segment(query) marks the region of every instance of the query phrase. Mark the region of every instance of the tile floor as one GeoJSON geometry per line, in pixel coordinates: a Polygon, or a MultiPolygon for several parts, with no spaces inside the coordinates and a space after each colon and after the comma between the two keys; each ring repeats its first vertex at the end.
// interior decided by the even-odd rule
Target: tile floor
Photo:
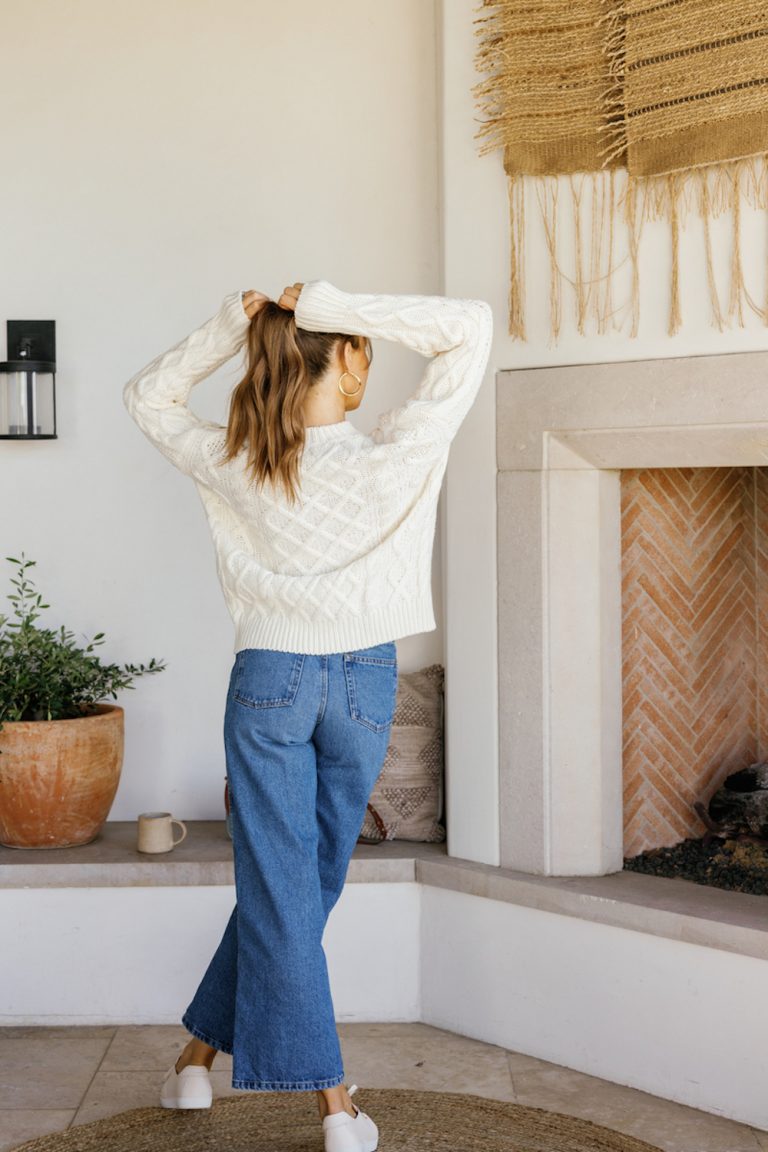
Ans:
{"type": "MultiPolygon", "coordinates": [[[[668,1152],[768,1152],[768,1133],[498,1047],[420,1023],[340,1024],[339,1029],[348,1084],[355,1082],[361,1087],[407,1087],[441,1091],[467,1092],[572,1114],[642,1138],[668,1152]]],[[[6,1152],[26,1140],[133,1108],[157,1105],[160,1079],[190,1037],[181,1025],[105,1027],[0,1027],[0,1152],[6,1152]]],[[[213,1071],[214,1091],[220,1095],[231,1094],[231,1056],[218,1054],[213,1071]]]]}

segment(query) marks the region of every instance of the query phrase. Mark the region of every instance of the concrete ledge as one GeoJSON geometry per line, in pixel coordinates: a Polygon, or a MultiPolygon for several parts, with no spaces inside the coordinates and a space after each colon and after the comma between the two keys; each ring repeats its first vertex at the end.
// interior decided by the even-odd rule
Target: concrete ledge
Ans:
{"type": "Polygon", "coordinates": [[[659,877],[624,871],[597,877],[563,877],[539,876],[452,857],[434,858],[417,859],[416,878],[424,884],[622,928],[768,960],[768,897],[698,885],[691,881],[659,877]]]}
{"type": "MultiPolygon", "coordinates": [[[[603,876],[542,876],[449,856],[445,845],[394,840],[375,845],[356,845],[348,872],[348,883],[418,883],[607,925],[768,960],[768,897],[711,888],[690,882],[621,871],[603,876]]],[[[151,857],[137,851],[135,822],[107,822],[101,835],[89,845],[69,849],[17,850],[0,846],[0,888],[94,888],[154,886],[173,887],[234,885],[232,846],[222,821],[189,821],[186,840],[170,853],[151,857]]]]}
{"type": "MultiPolygon", "coordinates": [[[[232,843],[227,834],[224,821],[185,821],[189,833],[180,845],[168,853],[152,855],[139,852],[136,846],[136,824],[132,821],[108,821],[95,841],[78,847],[54,849],[17,849],[0,846],[0,888],[179,886],[234,885],[234,873],[232,843]]],[[[415,881],[415,858],[444,857],[446,852],[446,843],[426,844],[403,841],[388,841],[378,845],[357,844],[348,871],[348,882],[392,882],[415,881]]]]}

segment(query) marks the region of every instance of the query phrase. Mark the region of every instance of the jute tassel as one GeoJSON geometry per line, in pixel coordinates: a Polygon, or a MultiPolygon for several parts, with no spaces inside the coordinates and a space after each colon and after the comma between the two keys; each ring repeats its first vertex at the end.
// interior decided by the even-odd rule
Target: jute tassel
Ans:
{"type": "Polygon", "coordinates": [[[680,225],[678,200],[679,192],[679,181],[677,173],[670,173],[666,180],[669,199],[669,215],[671,231],[672,258],[671,265],[670,306],[668,333],[673,336],[679,329],[681,324],[680,299],[680,262],[679,257],[680,235],[680,225]]]}
{"type": "Polygon", "coordinates": [[[586,174],[578,185],[569,178],[575,246],[575,273],[572,278],[561,269],[558,250],[558,195],[560,182],[556,176],[537,176],[535,184],[541,219],[549,256],[550,280],[550,343],[555,342],[560,334],[562,315],[562,281],[567,282],[574,292],[577,324],[583,335],[590,315],[594,317],[598,332],[604,333],[613,317],[612,282],[614,273],[615,217],[619,203],[616,194],[615,171],[589,173],[592,194],[589,261],[590,275],[585,277],[585,261],[582,211],[587,211],[582,199],[586,174]]]}
{"type": "Polygon", "coordinates": [[[602,257],[604,189],[601,174],[593,172],[591,180],[591,229],[590,252],[590,271],[587,289],[587,304],[592,303],[592,310],[598,327],[598,331],[602,331],[600,310],[601,292],[600,274],[602,257]]]}
{"type": "Polygon", "coordinates": [[[612,316],[612,293],[615,201],[614,169],[591,173],[591,217],[590,272],[584,295],[586,312],[594,317],[598,334],[604,334],[607,329],[608,321],[612,316]]]}
{"type": "Polygon", "coordinates": [[[525,279],[525,192],[524,176],[517,174],[508,175],[510,243],[510,270],[508,331],[511,336],[524,340],[526,336],[524,299],[525,279]]]}
{"type": "MultiPolygon", "coordinates": [[[[638,335],[640,316],[639,251],[644,222],[668,220],[671,251],[668,333],[675,336],[682,324],[682,287],[681,236],[690,210],[698,211],[702,224],[706,273],[713,323],[721,332],[734,317],[744,326],[744,303],[768,325],[768,283],[764,307],[755,302],[746,285],[741,250],[741,202],[768,209],[768,157],[753,158],[677,171],[658,176],[633,178],[627,173],[623,192],[617,192],[615,168],[591,173],[567,174],[574,245],[574,275],[568,275],[561,266],[558,194],[562,176],[535,176],[535,186],[549,259],[549,302],[550,342],[558,341],[562,327],[564,282],[573,288],[576,328],[584,336],[592,319],[599,334],[605,334],[617,310],[613,304],[614,273],[627,258],[631,264],[631,339],[638,335]],[[711,220],[726,211],[731,213],[732,245],[728,309],[724,308],[717,286],[711,220]],[[617,266],[615,259],[617,213],[623,213],[628,241],[628,253],[617,266]],[[584,189],[589,185],[591,217],[587,221],[584,189]]],[[[525,340],[525,176],[518,174],[509,177],[511,258],[509,324],[510,335],[525,340]]]]}
{"type": "Polygon", "coordinates": [[[550,344],[558,340],[561,324],[561,273],[557,256],[557,222],[559,182],[557,177],[537,177],[536,190],[550,261],[550,344]]]}
{"type": "Polygon", "coordinates": [[[577,190],[574,182],[573,175],[569,173],[569,181],[572,201],[575,253],[575,274],[574,281],[577,330],[582,336],[585,332],[585,324],[587,300],[585,289],[583,266],[583,248],[581,222],[581,201],[585,176],[581,177],[577,190]]]}
{"type": "Polygon", "coordinates": [[[767,208],[766,199],[766,187],[768,172],[764,156],[751,156],[745,162],[745,168],[746,178],[743,190],[744,198],[751,208],[763,211],[767,208]]]}
{"type": "Polygon", "coordinates": [[[614,226],[616,210],[615,183],[615,169],[595,173],[593,179],[592,220],[593,230],[593,298],[594,312],[598,333],[602,335],[607,331],[608,323],[613,317],[612,289],[614,270],[614,226]]]}
{"type": "Polygon", "coordinates": [[[732,241],[731,264],[731,288],[728,315],[731,320],[737,313],[739,325],[744,328],[744,319],[743,304],[745,293],[745,287],[741,254],[741,212],[740,189],[741,165],[735,164],[729,174],[731,182],[730,190],[731,196],[732,241]]]}
{"type": "Polygon", "coordinates": [[[644,222],[644,212],[643,207],[638,214],[638,200],[641,186],[639,182],[628,177],[625,191],[622,199],[627,227],[629,252],[631,263],[631,309],[632,321],[630,333],[630,338],[634,338],[638,335],[640,312],[639,267],[639,250],[640,238],[644,222]]]}
{"type": "Polygon", "coordinates": [[[732,290],[731,310],[738,310],[740,326],[744,326],[742,301],[746,301],[751,310],[766,323],[768,323],[768,305],[764,308],[757,304],[748,289],[744,278],[741,251],[741,200],[744,199],[751,207],[765,211],[766,205],[766,157],[750,157],[737,163],[734,168],[732,184],[733,242],[731,278],[732,290]]]}
{"type": "Polygon", "coordinates": [[[730,315],[738,311],[739,325],[744,327],[743,301],[745,301],[752,311],[766,323],[768,323],[768,308],[762,308],[756,303],[748,289],[744,278],[741,251],[741,198],[755,208],[764,208],[764,164],[762,173],[758,173],[754,161],[754,157],[740,162],[734,167],[732,183],[732,239],[731,290],[730,315]]]}
{"type": "MultiPolygon", "coordinates": [[[[609,225],[607,267],[603,308],[603,314],[606,322],[614,316],[612,291],[614,268],[614,241],[616,208],[615,169],[609,169],[609,200],[608,215],[609,225]]],[[[605,332],[605,323],[600,331],[605,332]]],[[[615,329],[615,323],[611,326],[615,329]]]]}
{"type": "Polygon", "coordinates": [[[714,272],[710,226],[711,208],[708,172],[707,168],[699,168],[695,170],[698,176],[700,196],[699,209],[703,227],[707,276],[713,319],[719,330],[723,331],[724,324],[714,272]]]}

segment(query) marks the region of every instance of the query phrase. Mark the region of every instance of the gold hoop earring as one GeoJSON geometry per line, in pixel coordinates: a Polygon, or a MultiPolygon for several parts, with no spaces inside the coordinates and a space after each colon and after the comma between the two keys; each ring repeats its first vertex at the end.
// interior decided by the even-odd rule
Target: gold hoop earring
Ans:
{"type": "Polygon", "coordinates": [[[345,371],[339,378],[338,383],[338,387],[344,396],[354,396],[359,392],[362,386],[362,381],[360,377],[353,372],[345,371]],[[357,380],[358,386],[355,392],[347,392],[342,386],[342,381],[347,376],[351,376],[357,380]]]}

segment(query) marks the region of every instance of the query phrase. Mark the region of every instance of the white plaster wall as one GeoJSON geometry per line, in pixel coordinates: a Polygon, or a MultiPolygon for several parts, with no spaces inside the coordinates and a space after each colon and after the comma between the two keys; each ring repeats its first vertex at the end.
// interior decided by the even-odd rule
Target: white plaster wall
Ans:
{"type": "MultiPolygon", "coordinates": [[[[512,765],[508,778],[499,780],[498,737],[495,414],[493,374],[500,369],[703,354],[768,348],[768,329],[747,309],[746,326],[721,333],[711,325],[698,222],[694,217],[682,235],[680,264],[685,325],[675,337],[667,336],[669,249],[665,224],[645,224],[640,268],[641,290],[639,335],[579,336],[570,295],[563,293],[563,328],[558,345],[549,347],[549,262],[534,195],[529,197],[526,261],[528,341],[516,341],[506,333],[509,235],[507,189],[500,151],[480,158],[475,134],[483,121],[470,89],[481,79],[473,64],[476,47],[473,25],[481,6],[472,0],[440,0],[442,192],[444,290],[449,295],[485,298],[494,308],[496,332],[487,379],[452,448],[447,471],[444,519],[447,733],[449,783],[448,846],[452,855],[499,864],[499,788],[509,789],[512,804],[515,790],[527,788],[525,764],[512,765]]],[[[744,207],[742,254],[748,287],[758,302],[765,301],[766,218],[744,207]]],[[[727,304],[731,236],[724,216],[711,226],[721,299],[727,304]]],[[[562,188],[560,227],[563,266],[572,269],[574,229],[562,188]]],[[[624,303],[628,282],[628,263],[617,279],[616,304],[624,303]]]]}
{"type": "MultiPolygon", "coordinates": [[[[165,657],[169,668],[119,698],[127,710],[126,762],[111,819],[132,819],[142,810],[169,809],[182,818],[223,817],[224,758],[220,731],[232,652],[232,627],[218,586],[207,526],[194,486],[146,442],[123,408],[120,389],[131,374],[215,313],[225,293],[252,286],[277,296],[287,282],[324,277],[351,291],[440,291],[434,3],[430,0],[334,0],[277,5],[269,0],[139,0],[126,6],[96,0],[4,0],[0,98],[5,175],[0,184],[0,355],[5,352],[5,318],[56,319],[60,440],[51,443],[0,445],[0,557],[25,552],[36,561],[39,586],[52,606],[46,620],[84,635],[106,631],[105,658],[120,662],[165,657]]],[[[366,431],[378,412],[406,398],[423,371],[423,358],[379,341],[365,406],[350,418],[366,431]]],[[[238,356],[198,389],[192,403],[201,415],[221,420],[242,359],[238,356]]],[[[442,628],[398,642],[403,671],[443,659],[442,628]]],[[[442,613],[439,532],[433,582],[437,619],[442,613]]],[[[0,559],[1,612],[11,567],[0,559]]]]}
{"type": "Polygon", "coordinates": [[[768,964],[757,958],[426,885],[422,888],[421,939],[421,1021],[764,1129],[768,1128],[768,1112],[763,1057],[768,1008],[763,992],[768,964]],[[712,1020],[717,1020],[717,1042],[712,1039],[712,1020]]]}
{"type": "MultiPolygon", "coordinates": [[[[9,946],[0,953],[0,1025],[127,1024],[176,1024],[191,999],[219,943],[236,900],[235,886],[154,887],[11,889],[0,891],[0,914],[8,929],[9,946]]],[[[407,882],[385,883],[347,883],[329,919],[323,939],[337,1020],[401,1021],[419,1019],[419,919],[421,885],[407,882]]]]}

